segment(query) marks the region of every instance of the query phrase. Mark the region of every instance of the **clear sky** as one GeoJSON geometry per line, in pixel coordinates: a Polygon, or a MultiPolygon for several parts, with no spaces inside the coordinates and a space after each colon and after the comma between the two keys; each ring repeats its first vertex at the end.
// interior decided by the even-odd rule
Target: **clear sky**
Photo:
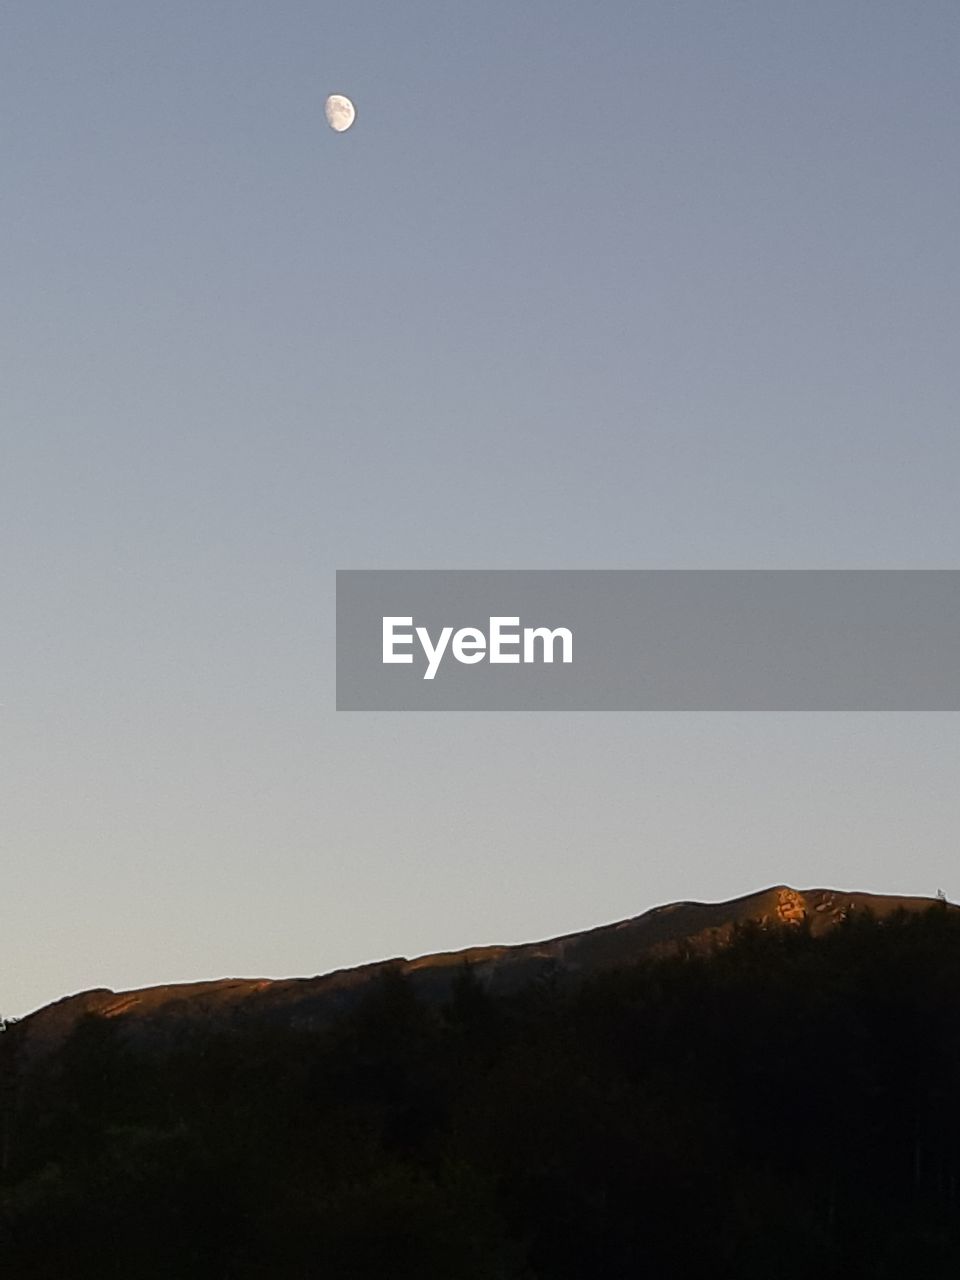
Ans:
{"type": "Polygon", "coordinates": [[[356,0],[349,4],[236,0],[10,0],[0,5],[0,574],[0,877],[0,1013],[10,1017],[73,990],[221,976],[309,974],[385,956],[544,936],[632,915],[667,899],[728,897],[779,882],[960,896],[960,718],[950,715],[353,715],[333,712],[333,577],[336,567],[715,568],[960,567],[960,9],[954,0],[658,0],[482,0],[356,0]],[[359,119],[346,135],[327,129],[321,108],[330,91],[352,96],[359,119]]]}

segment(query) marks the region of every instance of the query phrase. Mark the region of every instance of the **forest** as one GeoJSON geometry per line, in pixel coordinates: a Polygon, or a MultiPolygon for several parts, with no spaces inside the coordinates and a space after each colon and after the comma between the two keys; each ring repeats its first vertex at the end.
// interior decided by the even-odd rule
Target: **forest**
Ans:
{"type": "Polygon", "coordinates": [[[26,1061],[14,1022],[0,1035],[0,1272],[19,1279],[219,1280],[625,1280],[629,1278],[957,1277],[960,1270],[960,914],[937,906],[880,920],[863,910],[817,938],[805,926],[744,926],[708,953],[686,950],[581,980],[549,974],[510,997],[492,997],[470,965],[459,970],[444,1002],[426,1003],[401,973],[387,968],[354,1009],[318,1031],[272,1025],[190,1026],[163,1047],[130,1040],[122,1018],[86,1017],[54,1055],[26,1061]]]}

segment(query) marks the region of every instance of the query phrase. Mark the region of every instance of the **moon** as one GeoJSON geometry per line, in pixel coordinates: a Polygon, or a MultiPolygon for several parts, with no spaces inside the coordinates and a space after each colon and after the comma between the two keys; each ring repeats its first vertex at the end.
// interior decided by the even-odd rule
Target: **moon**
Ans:
{"type": "Polygon", "coordinates": [[[326,100],[324,109],[327,122],[333,130],[339,133],[347,131],[354,123],[356,116],[356,112],[353,102],[347,97],[340,94],[331,94],[326,100]]]}

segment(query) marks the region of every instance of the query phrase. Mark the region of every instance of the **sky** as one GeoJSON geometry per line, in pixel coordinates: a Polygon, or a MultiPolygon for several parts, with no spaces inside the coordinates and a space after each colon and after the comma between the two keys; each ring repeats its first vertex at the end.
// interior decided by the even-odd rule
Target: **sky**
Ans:
{"type": "Polygon", "coordinates": [[[385,957],[544,937],[627,917],[667,900],[724,898],[780,883],[960,897],[960,718],[950,714],[384,714],[334,712],[334,573],[337,568],[960,568],[960,164],[960,10],[954,0],[725,1],[361,0],[342,6],[295,0],[170,0],[154,6],[102,0],[8,0],[0,5],[0,875],[0,1015],[14,1016],[73,991],[236,975],[306,975],[385,957]],[[350,95],[359,115],[348,134],[326,128],[322,103],[331,91],[350,95]]]}

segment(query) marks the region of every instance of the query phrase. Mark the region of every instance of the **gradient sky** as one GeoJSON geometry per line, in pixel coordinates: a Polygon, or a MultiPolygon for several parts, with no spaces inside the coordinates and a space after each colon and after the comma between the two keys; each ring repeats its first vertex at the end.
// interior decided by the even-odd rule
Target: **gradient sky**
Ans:
{"type": "Polygon", "coordinates": [[[0,940],[0,1014],[12,1016],[71,991],[220,976],[307,974],[392,955],[536,938],[614,920],[676,898],[722,898],[780,882],[960,896],[960,718],[952,715],[337,715],[333,710],[334,568],[960,567],[960,8],[955,1],[607,0],[600,6],[557,0],[164,1],[22,0],[0,4],[0,341],[2,345],[0,729],[0,856],[5,908],[0,940]],[[357,126],[338,136],[323,123],[323,98],[337,90],[357,102],[357,126]]]}

